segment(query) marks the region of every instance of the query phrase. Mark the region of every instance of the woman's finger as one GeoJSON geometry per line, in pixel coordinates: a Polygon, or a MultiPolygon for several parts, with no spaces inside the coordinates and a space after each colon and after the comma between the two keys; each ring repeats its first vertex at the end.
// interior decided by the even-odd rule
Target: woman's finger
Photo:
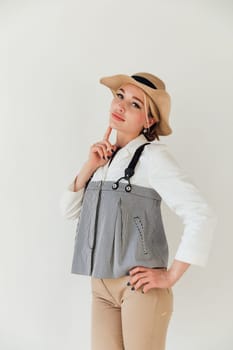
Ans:
{"type": "Polygon", "coordinates": [[[108,126],[103,138],[104,140],[108,140],[112,130],[112,127],[108,126]]]}
{"type": "Polygon", "coordinates": [[[105,142],[100,142],[96,144],[95,143],[96,147],[99,147],[102,151],[103,155],[105,159],[110,159],[112,155],[112,150],[111,152],[112,148],[114,151],[115,149],[110,143],[110,147],[108,146],[108,142],[106,145],[105,142]]]}
{"type": "Polygon", "coordinates": [[[100,158],[104,158],[104,154],[102,148],[99,148],[99,146],[94,145],[92,149],[92,151],[96,153],[97,152],[99,154],[100,158]]]}
{"type": "Polygon", "coordinates": [[[104,140],[102,141],[107,147],[107,151],[111,152],[112,149],[114,151],[116,148],[116,146],[112,145],[108,140],[104,140]]]}
{"type": "Polygon", "coordinates": [[[100,147],[102,150],[104,157],[107,159],[108,154],[107,149],[105,144],[101,143],[97,143],[97,146],[95,147],[100,147]]]}
{"type": "Polygon", "coordinates": [[[107,156],[109,151],[109,155],[112,155],[112,152],[116,150],[117,148],[117,146],[116,145],[112,145],[108,140],[102,140],[102,141],[97,143],[97,145],[99,145],[105,147],[104,150],[104,151],[107,156]],[[106,153],[105,151],[106,149],[106,153]]]}
{"type": "MultiPolygon", "coordinates": [[[[108,126],[103,138],[103,141],[105,141],[109,142],[109,138],[112,130],[112,127],[110,126],[108,126]]],[[[110,143],[112,149],[113,148],[115,150],[118,148],[116,144],[116,142],[114,145],[110,143]]]]}

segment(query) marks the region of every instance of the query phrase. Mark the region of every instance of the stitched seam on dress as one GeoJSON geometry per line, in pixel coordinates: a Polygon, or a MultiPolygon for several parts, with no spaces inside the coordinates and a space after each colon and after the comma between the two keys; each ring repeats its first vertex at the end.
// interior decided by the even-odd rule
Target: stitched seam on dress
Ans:
{"type": "Polygon", "coordinates": [[[144,235],[143,234],[143,230],[144,230],[142,222],[139,216],[135,216],[137,217],[134,217],[134,221],[139,232],[141,242],[142,242],[144,254],[148,254],[149,252],[149,251],[146,246],[145,241],[144,235]],[[141,230],[138,224],[139,221],[141,225],[141,230]]]}
{"type": "MultiPolygon", "coordinates": [[[[148,196],[141,194],[133,193],[131,192],[132,195],[138,196],[143,198],[147,198],[154,199],[160,201],[162,200],[162,198],[157,191],[153,188],[141,186],[139,187],[143,187],[147,190],[150,190],[155,192],[156,194],[156,196],[148,196]]],[[[97,186],[93,188],[88,188],[87,191],[94,191],[98,190],[98,186],[97,186]]],[[[114,191],[125,193],[125,189],[123,188],[119,188],[116,190],[114,191]]],[[[110,188],[103,188],[102,186],[102,191],[111,191],[114,189],[110,188]]],[[[131,184],[131,186],[137,186],[139,185],[131,184]]],[[[127,183],[128,182],[123,183],[122,181],[121,183],[122,185],[122,183],[126,185],[127,183]]],[[[98,184],[100,180],[99,180],[95,182],[98,182],[98,184]]]]}
{"type": "MultiPolygon", "coordinates": [[[[140,197],[145,198],[153,199],[159,201],[161,201],[161,198],[158,198],[149,196],[141,195],[136,193],[132,193],[131,191],[131,195],[140,197]]],[[[114,191],[119,192],[125,193],[125,190],[124,189],[122,190],[118,188],[118,189],[114,191]]],[[[102,189],[102,191],[112,191],[112,189],[102,189]]]]}

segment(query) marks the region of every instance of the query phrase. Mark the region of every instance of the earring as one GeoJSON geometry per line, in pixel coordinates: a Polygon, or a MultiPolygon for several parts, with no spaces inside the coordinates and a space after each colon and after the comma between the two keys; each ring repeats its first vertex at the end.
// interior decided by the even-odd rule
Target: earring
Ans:
{"type": "Polygon", "coordinates": [[[149,129],[150,128],[144,128],[143,131],[144,134],[148,133],[149,129]]]}

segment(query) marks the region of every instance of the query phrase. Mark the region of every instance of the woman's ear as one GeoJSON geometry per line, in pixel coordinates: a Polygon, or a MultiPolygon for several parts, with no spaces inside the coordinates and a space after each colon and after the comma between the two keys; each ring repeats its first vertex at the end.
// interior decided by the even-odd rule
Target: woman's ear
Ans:
{"type": "Polygon", "coordinates": [[[152,117],[153,118],[149,118],[150,126],[151,126],[157,123],[159,121],[156,120],[152,117]]]}
{"type": "MultiPolygon", "coordinates": [[[[154,117],[150,115],[150,112],[148,115],[149,119],[148,117],[149,124],[149,128],[150,127],[158,121],[154,118],[154,117]]],[[[148,127],[147,122],[148,121],[145,121],[144,126],[144,128],[147,128],[148,127]]]]}

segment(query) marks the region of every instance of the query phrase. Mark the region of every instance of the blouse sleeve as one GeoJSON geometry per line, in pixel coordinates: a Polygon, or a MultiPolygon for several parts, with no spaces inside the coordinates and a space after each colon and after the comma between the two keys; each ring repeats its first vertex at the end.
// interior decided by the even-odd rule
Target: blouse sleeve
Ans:
{"type": "Polygon", "coordinates": [[[76,192],[74,192],[74,185],[75,179],[70,183],[62,194],[60,200],[60,208],[62,216],[68,220],[73,220],[78,219],[82,205],[82,202],[84,194],[85,187],[84,187],[80,189],[76,192]]]}
{"type": "Polygon", "coordinates": [[[159,193],[161,197],[171,210],[175,212],[181,219],[184,225],[184,230],[174,259],[204,267],[207,263],[214,231],[217,223],[217,217],[214,211],[184,170],[182,170],[178,163],[170,153],[166,144],[152,144],[148,149],[149,154],[148,175],[150,185],[159,193]]]}

